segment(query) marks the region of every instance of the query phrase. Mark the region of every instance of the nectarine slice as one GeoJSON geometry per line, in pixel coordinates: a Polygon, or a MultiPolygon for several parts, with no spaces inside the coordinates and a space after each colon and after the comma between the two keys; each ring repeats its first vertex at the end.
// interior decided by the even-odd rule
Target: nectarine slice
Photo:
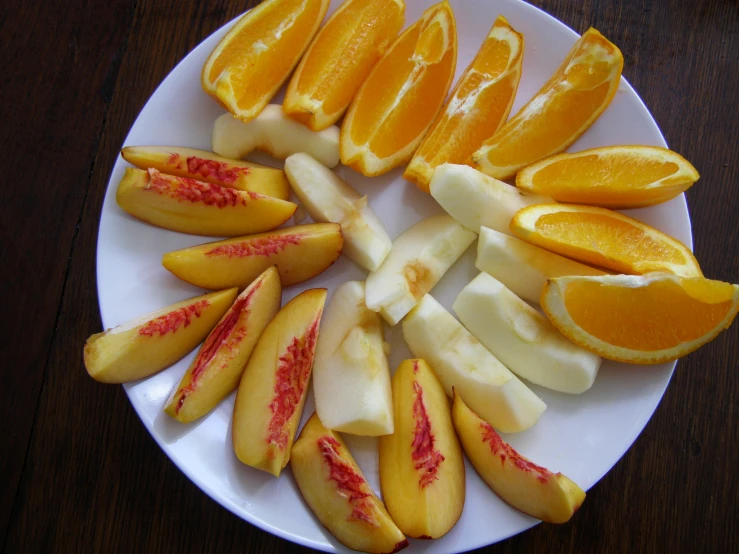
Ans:
{"type": "Polygon", "coordinates": [[[182,177],[167,175],[152,168],[147,171],[127,167],[125,174],[118,187],[116,198],[118,205],[131,215],[156,226],[184,233],[209,236],[235,236],[266,231],[282,224],[290,218],[297,208],[296,204],[275,198],[182,177]]]}
{"type": "Polygon", "coordinates": [[[237,387],[247,361],[264,329],[280,308],[281,290],[279,275],[275,267],[270,267],[242,292],[206,339],[197,355],[165,406],[165,412],[182,423],[194,421],[207,413],[237,387]]]}
{"type": "Polygon", "coordinates": [[[391,435],[381,436],[379,442],[379,458],[381,489],[388,510],[401,531],[410,537],[431,539],[443,536],[455,525],[462,513],[465,497],[465,474],[462,450],[453,428],[449,401],[443,388],[426,362],[420,358],[401,362],[392,380],[395,432],[391,435]]]}
{"type": "Polygon", "coordinates": [[[298,295],[285,305],[270,322],[260,338],[248,362],[237,391],[233,417],[232,439],[237,457],[246,464],[278,476],[288,462],[292,445],[302,413],[312,368],[321,317],[326,296],[326,289],[310,289],[298,295]]]}
{"type": "Polygon", "coordinates": [[[171,365],[194,349],[203,339],[230,306],[237,294],[236,287],[188,299],[160,309],[135,320],[91,336],[84,346],[84,362],[89,375],[97,381],[107,383],[122,383],[147,377],[171,365]]]}
{"type": "Polygon", "coordinates": [[[342,252],[343,240],[340,224],[322,223],[290,227],[270,232],[204,244],[168,253],[163,256],[162,262],[165,268],[181,279],[197,286],[209,289],[224,288],[223,283],[241,288],[246,286],[268,267],[275,265],[279,272],[283,286],[293,285],[307,280],[321,273],[334,263],[342,252]]]}
{"type": "Polygon", "coordinates": [[[563,523],[569,520],[585,499],[585,492],[575,483],[561,473],[553,473],[547,469],[533,463],[502,440],[492,426],[470,410],[457,392],[453,405],[453,422],[466,454],[473,466],[488,485],[501,499],[513,507],[536,518],[553,523],[563,523]]]}
{"type": "Polygon", "coordinates": [[[291,469],[301,494],[309,507],[331,534],[347,547],[358,551],[378,553],[394,553],[408,546],[408,541],[391,518],[381,500],[375,495],[343,440],[338,434],[325,428],[315,412],[305,425],[293,448],[291,459],[291,469]]]}

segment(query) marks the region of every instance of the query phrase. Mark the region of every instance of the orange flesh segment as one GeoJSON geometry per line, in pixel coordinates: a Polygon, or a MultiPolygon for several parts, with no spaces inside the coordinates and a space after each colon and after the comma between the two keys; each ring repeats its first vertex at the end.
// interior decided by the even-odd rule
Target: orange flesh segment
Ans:
{"type": "Polygon", "coordinates": [[[565,291],[564,300],[566,308],[575,323],[588,333],[610,344],[639,351],[654,351],[668,349],[699,338],[711,332],[726,316],[732,308],[732,286],[726,283],[712,282],[700,279],[682,281],[688,286],[684,288],[669,280],[655,282],[646,287],[631,288],[586,281],[569,283],[565,291]],[[639,317],[640,314],[650,314],[650,318],[639,317]]]}

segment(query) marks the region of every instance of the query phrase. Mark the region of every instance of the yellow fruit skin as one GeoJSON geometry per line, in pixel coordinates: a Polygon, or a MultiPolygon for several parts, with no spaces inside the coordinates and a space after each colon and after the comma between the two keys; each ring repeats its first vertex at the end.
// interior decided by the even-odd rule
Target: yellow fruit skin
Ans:
{"type": "Polygon", "coordinates": [[[305,425],[293,447],[290,463],[292,472],[301,494],[308,506],[330,533],[347,547],[361,552],[394,553],[408,546],[408,541],[392,520],[381,500],[375,495],[339,434],[324,428],[315,412],[305,425]]]}
{"type": "Polygon", "coordinates": [[[461,448],[453,428],[448,398],[432,370],[423,359],[405,360],[397,369],[392,382],[395,433],[380,437],[379,451],[381,487],[387,508],[400,529],[407,535],[416,538],[438,538],[446,534],[456,523],[461,515],[465,497],[465,474],[461,448]]]}

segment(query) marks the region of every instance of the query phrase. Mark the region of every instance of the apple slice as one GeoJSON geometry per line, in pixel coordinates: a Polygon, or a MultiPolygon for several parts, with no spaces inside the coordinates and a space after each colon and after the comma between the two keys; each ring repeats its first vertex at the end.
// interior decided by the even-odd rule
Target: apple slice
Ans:
{"type": "Polygon", "coordinates": [[[382,502],[374,493],[341,437],[323,426],[318,416],[314,413],[303,428],[293,448],[290,462],[293,475],[301,494],[311,510],[334,537],[347,547],[361,552],[384,553],[392,554],[408,546],[408,541],[390,517],[382,502]]]}
{"type": "Polygon", "coordinates": [[[455,429],[470,462],[489,487],[504,501],[513,507],[531,516],[550,523],[566,523],[585,500],[585,492],[575,483],[561,473],[553,473],[547,469],[533,463],[503,441],[490,424],[483,420],[466,405],[459,394],[455,394],[453,406],[453,420],[455,429]]]}
{"type": "Polygon", "coordinates": [[[365,307],[365,282],[351,281],[337,287],[324,315],[320,338],[316,349],[313,386],[316,410],[322,422],[327,428],[356,435],[373,436],[388,434],[393,432],[392,398],[389,369],[384,347],[384,340],[381,316],[365,307]]]}
{"type": "Polygon", "coordinates": [[[234,236],[265,231],[281,225],[293,215],[297,207],[294,203],[270,197],[191,179],[164,174],[153,168],[146,171],[128,167],[117,189],[116,201],[123,210],[144,221],[163,228],[190,234],[212,236],[234,236]]]}
{"type": "Polygon", "coordinates": [[[434,298],[427,294],[421,301],[403,320],[403,336],[414,356],[425,359],[429,364],[441,383],[447,395],[451,397],[454,389],[463,394],[473,408],[485,419],[503,432],[519,432],[534,425],[546,408],[546,404],[513,374],[434,298]]]}
{"type": "Polygon", "coordinates": [[[84,348],[84,362],[89,375],[95,380],[106,383],[122,383],[147,377],[173,364],[196,347],[228,309],[238,292],[236,287],[188,299],[160,309],[135,320],[89,337],[84,348]]]}
{"type": "Polygon", "coordinates": [[[404,317],[426,293],[428,293],[475,239],[477,235],[465,229],[451,217],[447,215],[439,215],[424,219],[408,229],[395,239],[391,250],[377,271],[370,273],[366,282],[366,304],[371,310],[379,312],[390,325],[394,325],[404,317]]]}
{"type": "Polygon", "coordinates": [[[488,176],[468,166],[447,163],[437,167],[430,182],[430,191],[432,195],[442,207],[446,211],[464,226],[478,234],[482,225],[507,234],[511,234],[509,227],[513,215],[522,208],[532,204],[554,203],[553,199],[544,196],[523,194],[520,190],[513,186],[488,176]]]}
{"type": "Polygon", "coordinates": [[[280,308],[281,290],[279,275],[275,267],[270,267],[242,292],[206,339],[196,357],[173,392],[164,409],[167,414],[184,423],[192,422],[209,412],[237,387],[245,366],[258,339],[265,328],[280,308]]]}
{"type": "Polygon", "coordinates": [[[130,146],[122,149],[121,154],[126,161],[141,169],[153,168],[167,174],[194,179],[240,190],[252,192],[285,200],[289,198],[289,186],[283,171],[252,162],[229,159],[207,151],[183,147],[167,146],[130,146]]]}
{"type": "Polygon", "coordinates": [[[476,338],[515,374],[534,383],[557,391],[574,394],[582,393],[591,387],[601,363],[601,358],[577,346],[565,337],[541,314],[515,295],[496,279],[485,273],[481,273],[460,292],[453,307],[461,322],[476,338]]]}
{"type": "Polygon", "coordinates": [[[344,252],[356,264],[370,271],[376,271],[392,247],[392,243],[381,221],[368,205],[366,196],[361,196],[349,185],[330,170],[307,154],[299,153],[287,158],[285,162],[285,172],[296,195],[310,216],[316,221],[340,223],[345,241],[344,252]]]}
{"type": "Polygon", "coordinates": [[[309,289],[296,296],[282,308],[267,326],[252,353],[238,387],[233,416],[232,440],[237,457],[245,464],[278,476],[288,462],[293,441],[302,413],[312,368],[321,317],[326,296],[326,289],[309,289]]]}
{"type": "Polygon", "coordinates": [[[525,300],[538,304],[544,285],[549,278],[573,275],[597,276],[607,274],[602,271],[569,259],[513,237],[482,226],[480,232],[476,265],[477,269],[489,274],[501,282],[515,294],[525,300]]]}
{"type": "Polygon", "coordinates": [[[228,286],[245,287],[267,268],[273,265],[277,266],[283,287],[303,282],[321,273],[333,264],[341,254],[343,241],[340,225],[331,223],[322,223],[290,227],[266,233],[214,242],[166,253],[161,261],[164,267],[182,280],[206,289],[219,289],[228,286]]]}
{"type": "Polygon", "coordinates": [[[440,383],[424,360],[414,359],[401,362],[393,378],[392,385],[395,433],[379,438],[379,459],[381,488],[387,509],[402,532],[411,537],[433,539],[443,536],[455,525],[462,513],[465,497],[465,473],[461,447],[454,431],[449,401],[440,383]]]}
{"type": "Polygon", "coordinates": [[[305,152],[326,166],[335,167],[339,162],[339,127],[333,126],[318,132],[314,132],[285,115],[280,105],[270,104],[254,119],[248,122],[243,122],[229,113],[221,115],[215,122],[212,137],[212,149],[216,153],[229,158],[242,158],[254,150],[259,150],[279,159],[284,159],[295,153],[305,152]]]}

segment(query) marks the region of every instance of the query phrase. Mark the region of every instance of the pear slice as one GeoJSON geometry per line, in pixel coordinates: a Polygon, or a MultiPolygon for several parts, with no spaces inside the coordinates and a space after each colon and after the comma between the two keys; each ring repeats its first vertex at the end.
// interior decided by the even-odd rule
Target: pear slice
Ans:
{"type": "Polygon", "coordinates": [[[533,463],[503,441],[491,425],[468,408],[459,394],[455,394],[453,406],[453,420],[455,429],[461,441],[465,453],[473,466],[490,488],[504,501],[513,507],[531,516],[550,523],[566,523],[585,500],[585,492],[575,483],[561,473],[553,473],[547,469],[533,463]]]}
{"type": "Polygon", "coordinates": [[[520,432],[534,425],[546,408],[546,404],[512,373],[433,297],[427,294],[421,301],[403,320],[403,336],[413,355],[427,361],[443,386],[447,395],[451,397],[454,388],[467,398],[470,405],[485,419],[504,432],[520,432]]]}

